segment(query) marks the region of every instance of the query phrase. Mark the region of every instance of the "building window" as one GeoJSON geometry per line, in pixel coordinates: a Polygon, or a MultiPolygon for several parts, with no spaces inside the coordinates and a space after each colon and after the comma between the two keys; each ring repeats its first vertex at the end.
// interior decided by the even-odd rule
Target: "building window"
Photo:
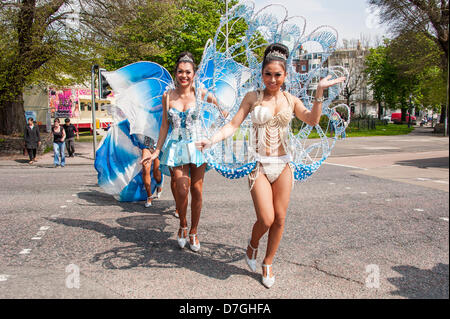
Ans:
{"type": "Polygon", "coordinates": [[[86,107],[86,104],[83,102],[81,102],[80,105],[80,111],[85,111],[86,107]]]}
{"type": "Polygon", "coordinates": [[[306,65],[302,65],[301,67],[301,71],[304,72],[306,72],[306,65]]]}

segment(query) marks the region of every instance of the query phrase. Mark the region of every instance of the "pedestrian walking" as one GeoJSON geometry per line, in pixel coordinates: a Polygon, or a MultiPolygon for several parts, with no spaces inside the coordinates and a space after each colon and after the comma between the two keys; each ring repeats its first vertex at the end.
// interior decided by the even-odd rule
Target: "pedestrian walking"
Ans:
{"type": "Polygon", "coordinates": [[[75,140],[75,134],[78,141],[79,139],[79,133],[76,127],[72,124],[71,123],[69,118],[65,118],[65,123],[63,126],[66,136],[66,138],[65,143],[69,158],[70,157],[74,157],[75,149],[75,144],[74,146],[75,140]]]}
{"type": "Polygon", "coordinates": [[[65,131],[60,124],[60,120],[57,118],[55,118],[54,123],[54,125],[52,129],[53,138],[54,160],[54,166],[55,168],[60,167],[65,167],[65,141],[66,135],[65,131]]]}
{"type": "Polygon", "coordinates": [[[40,144],[41,144],[39,128],[37,125],[34,125],[34,120],[32,117],[28,118],[28,124],[25,129],[24,134],[25,147],[28,153],[29,157],[29,164],[33,164],[33,162],[36,162],[36,158],[37,150],[40,144]]]}

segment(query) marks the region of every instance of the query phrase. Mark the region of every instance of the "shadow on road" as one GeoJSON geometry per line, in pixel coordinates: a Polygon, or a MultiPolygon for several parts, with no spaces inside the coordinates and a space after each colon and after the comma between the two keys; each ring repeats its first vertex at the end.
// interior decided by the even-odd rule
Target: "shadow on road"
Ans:
{"type": "MultiPolygon", "coordinates": [[[[105,269],[130,269],[138,267],[151,268],[185,268],[209,277],[224,280],[234,274],[249,275],[259,282],[259,276],[245,269],[230,264],[244,258],[245,250],[239,247],[201,241],[201,250],[196,253],[190,251],[188,245],[184,249],[180,249],[176,240],[172,238],[175,234],[165,230],[167,226],[167,217],[155,210],[147,215],[133,216],[116,219],[120,227],[113,227],[100,222],[76,219],[60,218],[47,220],[66,226],[85,229],[103,234],[105,238],[115,238],[124,243],[131,243],[131,245],[118,247],[94,255],[91,259],[91,263],[100,263],[105,269]]],[[[109,199],[108,204],[112,204],[109,199]]]]}
{"type": "Polygon", "coordinates": [[[421,168],[441,168],[448,169],[449,167],[449,157],[443,157],[439,158],[419,159],[415,160],[399,161],[394,164],[405,166],[411,166],[421,168]]]}
{"type": "Polygon", "coordinates": [[[393,295],[397,295],[413,299],[449,299],[449,265],[440,263],[430,270],[426,269],[422,269],[412,266],[396,266],[391,268],[403,276],[402,277],[388,278],[388,281],[396,286],[399,289],[390,293],[393,295]]]}
{"type": "MultiPolygon", "coordinates": [[[[76,194],[79,198],[89,203],[89,205],[102,206],[117,206],[121,207],[123,212],[134,213],[144,213],[142,214],[152,213],[156,212],[156,213],[164,215],[173,214],[175,210],[175,204],[173,200],[153,200],[151,208],[144,208],[144,201],[138,202],[121,202],[116,200],[113,196],[106,193],[93,190],[82,192],[76,194]]],[[[86,187],[96,187],[99,185],[86,185],[86,187]]]]}

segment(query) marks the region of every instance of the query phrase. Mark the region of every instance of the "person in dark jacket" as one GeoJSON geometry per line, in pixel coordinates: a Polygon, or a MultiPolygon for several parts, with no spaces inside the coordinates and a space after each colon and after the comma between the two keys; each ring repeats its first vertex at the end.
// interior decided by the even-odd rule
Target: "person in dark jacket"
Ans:
{"type": "Polygon", "coordinates": [[[78,141],[79,137],[79,134],[77,129],[74,125],[70,123],[70,119],[66,118],[65,120],[65,124],[63,126],[64,129],[66,134],[66,138],[65,143],[69,158],[70,157],[74,157],[75,149],[74,145],[75,135],[75,133],[78,141]]]}
{"type": "Polygon", "coordinates": [[[28,123],[25,129],[24,133],[25,147],[27,150],[30,159],[29,164],[33,164],[33,162],[36,162],[36,158],[37,150],[41,142],[40,138],[39,127],[36,125],[34,125],[34,120],[32,117],[28,118],[28,123]]]}

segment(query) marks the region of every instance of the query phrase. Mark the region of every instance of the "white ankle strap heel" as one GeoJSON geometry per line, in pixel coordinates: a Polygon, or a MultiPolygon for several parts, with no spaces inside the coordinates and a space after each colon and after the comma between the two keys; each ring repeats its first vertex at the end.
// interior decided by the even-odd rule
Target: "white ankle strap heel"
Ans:
{"type": "Polygon", "coordinates": [[[247,256],[247,252],[246,251],[245,257],[247,264],[252,271],[255,272],[256,270],[256,254],[258,250],[258,248],[253,248],[250,243],[250,241],[249,240],[248,247],[252,249],[252,255],[251,259],[247,256]]]}
{"type": "Polygon", "coordinates": [[[195,251],[196,252],[200,250],[200,241],[197,245],[196,242],[196,240],[197,234],[189,234],[190,237],[193,237],[193,239],[192,239],[194,243],[193,246],[191,243],[190,246],[191,250],[195,251]]]}
{"type": "Polygon", "coordinates": [[[183,238],[184,234],[184,231],[188,229],[187,227],[185,228],[180,228],[181,230],[181,237],[178,236],[178,232],[177,234],[177,238],[178,244],[180,247],[180,248],[184,248],[187,242],[187,237],[184,237],[183,238]]]}
{"type": "Polygon", "coordinates": [[[266,276],[262,275],[262,282],[264,286],[268,288],[272,287],[275,281],[275,276],[270,277],[270,275],[269,268],[273,266],[271,265],[262,264],[262,265],[265,269],[266,273],[266,276]]]}

